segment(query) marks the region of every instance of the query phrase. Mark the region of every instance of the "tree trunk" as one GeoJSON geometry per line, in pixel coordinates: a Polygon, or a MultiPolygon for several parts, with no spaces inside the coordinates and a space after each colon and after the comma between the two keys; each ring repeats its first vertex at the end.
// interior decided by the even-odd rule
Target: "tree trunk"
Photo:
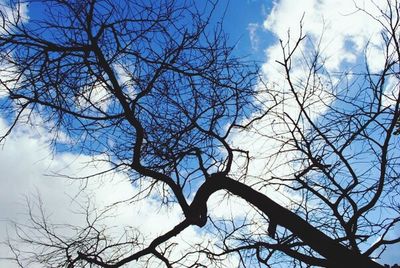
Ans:
{"type": "Polygon", "coordinates": [[[265,214],[275,223],[282,226],[290,231],[308,245],[314,250],[327,259],[329,267],[336,268],[380,268],[384,267],[365,256],[352,251],[315,228],[306,221],[294,213],[270,199],[265,195],[244,184],[229,178],[220,173],[216,173],[200,187],[190,207],[193,213],[197,214],[199,225],[204,225],[205,212],[207,212],[206,203],[209,197],[216,191],[224,189],[242,198],[256,207],[265,214]]]}

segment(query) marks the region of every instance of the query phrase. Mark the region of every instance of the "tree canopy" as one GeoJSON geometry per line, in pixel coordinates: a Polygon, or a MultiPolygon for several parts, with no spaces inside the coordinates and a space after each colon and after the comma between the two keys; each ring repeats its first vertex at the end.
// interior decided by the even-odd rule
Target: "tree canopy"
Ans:
{"type": "Polygon", "coordinates": [[[15,254],[14,260],[22,267],[35,263],[48,267],[121,267],[139,263],[144,267],[159,264],[168,267],[227,267],[236,261],[236,266],[245,267],[284,265],[294,267],[382,267],[376,261],[388,245],[399,243],[400,237],[395,231],[400,220],[399,185],[399,138],[395,134],[400,114],[399,104],[400,48],[399,41],[400,3],[388,0],[379,10],[379,18],[362,7],[355,6],[357,12],[363,12],[382,26],[380,50],[385,60],[378,71],[365,59],[341,72],[328,69],[329,59],[322,57],[319,39],[305,34],[300,20],[298,35],[291,32],[280,41],[282,54],[276,63],[281,83],[265,75],[256,64],[236,54],[219,20],[215,18],[218,2],[155,0],[135,1],[83,0],[69,1],[59,0],[33,1],[11,1],[9,7],[1,11],[0,46],[1,113],[9,119],[9,130],[1,137],[4,143],[18,123],[32,123],[33,114],[41,117],[53,134],[52,145],[55,151],[66,150],[101,157],[110,167],[76,180],[90,180],[98,176],[108,177],[115,173],[124,173],[138,193],[124,203],[134,207],[143,198],[151,199],[162,207],[179,207],[182,220],[167,232],[142,243],[139,230],[127,232],[118,240],[105,235],[108,229],[96,223],[105,213],[87,221],[85,226],[74,226],[74,236],[65,237],[45,214],[31,214],[31,224],[16,224],[18,243],[11,240],[7,243],[15,254]],[[229,218],[213,218],[208,211],[208,199],[221,190],[229,202],[234,195],[247,203],[245,214],[232,211],[229,218]],[[200,232],[212,234],[217,241],[190,245],[179,256],[175,251],[179,244],[174,238],[186,229],[194,226],[200,232]],[[269,147],[259,145],[261,156],[258,160],[248,146],[248,139],[253,143],[267,140],[269,147]],[[29,17],[22,11],[26,5],[41,10],[29,17]],[[32,252],[19,253],[18,248],[21,243],[33,247],[32,252]]]}

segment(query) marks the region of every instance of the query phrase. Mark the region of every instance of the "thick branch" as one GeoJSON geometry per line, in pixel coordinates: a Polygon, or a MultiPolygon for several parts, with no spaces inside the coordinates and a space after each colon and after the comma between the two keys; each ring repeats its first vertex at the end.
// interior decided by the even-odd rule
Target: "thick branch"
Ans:
{"type": "Polygon", "coordinates": [[[204,211],[207,201],[211,194],[219,190],[224,189],[244,199],[256,207],[268,216],[271,220],[289,230],[295,235],[301,239],[314,250],[326,258],[330,268],[331,267],[383,267],[367,257],[354,252],[342,245],[312,226],[306,221],[294,213],[270,199],[265,195],[244,184],[217,173],[215,174],[201,186],[195,197],[191,207],[197,211],[204,211]]]}

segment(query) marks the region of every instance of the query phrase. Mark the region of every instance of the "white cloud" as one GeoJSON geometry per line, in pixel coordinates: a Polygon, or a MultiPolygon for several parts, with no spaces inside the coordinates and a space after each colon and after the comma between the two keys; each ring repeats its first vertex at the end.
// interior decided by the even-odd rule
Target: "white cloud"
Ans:
{"type": "MultiPolygon", "coordinates": [[[[102,82],[98,81],[93,82],[88,84],[83,90],[82,94],[78,95],[75,101],[78,106],[83,109],[88,109],[94,112],[98,112],[97,109],[99,109],[104,112],[107,111],[112,102],[108,88],[109,86],[102,82]]],[[[113,67],[118,80],[124,93],[132,99],[135,95],[135,84],[133,76],[133,71],[126,66],[122,64],[115,64],[113,67]]]]}
{"type": "Polygon", "coordinates": [[[249,33],[249,35],[251,46],[253,50],[258,50],[260,43],[260,39],[258,35],[257,34],[258,29],[259,31],[260,25],[257,23],[249,23],[247,29],[249,33]]]}
{"type": "Polygon", "coordinates": [[[133,97],[134,94],[135,96],[135,89],[134,89],[136,85],[134,79],[134,70],[130,70],[132,69],[126,64],[114,64],[114,69],[117,75],[119,82],[127,95],[131,97],[133,97]]]}
{"type": "Polygon", "coordinates": [[[271,13],[264,22],[264,27],[280,38],[285,39],[289,28],[292,39],[299,35],[299,23],[303,17],[303,33],[309,36],[319,47],[322,52],[322,56],[329,59],[326,63],[326,67],[331,71],[338,71],[342,62],[354,62],[363,50],[368,42],[375,45],[380,44],[380,25],[365,13],[358,10],[358,6],[370,10],[375,14],[379,11],[371,1],[326,0],[322,1],[313,0],[295,1],[282,0],[276,3],[271,13]]]}
{"type": "Polygon", "coordinates": [[[28,9],[28,4],[26,3],[13,2],[14,6],[10,7],[11,2],[6,1],[4,0],[0,0],[0,12],[1,18],[0,23],[0,35],[5,34],[6,31],[12,31],[13,29],[13,25],[17,22],[20,24],[25,22],[29,20],[28,9]],[[18,21],[15,20],[18,19],[18,21]]]}
{"type": "MultiPolygon", "coordinates": [[[[71,211],[77,208],[71,198],[79,192],[82,186],[80,183],[72,183],[60,178],[44,175],[54,172],[76,173],[78,169],[89,173],[94,171],[94,166],[91,167],[86,164],[93,160],[86,156],[80,156],[69,153],[53,154],[49,141],[50,135],[39,129],[30,129],[25,126],[18,126],[12,134],[7,138],[6,143],[2,146],[0,156],[0,170],[2,170],[0,184],[0,204],[2,231],[0,235],[2,241],[5,237],[5,225],[9,219],[14,220],[19,223],[26,223],[28,215],[25,198],[29,198],[33,202],[37,201],[35,195],[39,195],[45,205],[44,209],[51,215],[51,221],[75,224],[82,223],[83,219],[71,211]]],[[[126,197],[130,192],[129,187],[121,185],[117,186],[110,183],[108,196],[105,194],[106,199],[114,199],[126,197]]],[[[7,129],[7,124],[1,119],[0,124],[0,130],[7,129]]],[[[82,196],[75,201],[84,200],[82,196]]],[[[0,255],[4,256],[5,252],[1,251],[0,255]]],[[[105,200],[102,200],[102,206],[105,200]]]]}
{"type": "Polygon", "coordinates": [[[86,86],[83,90],[82,94],[78,95],[75,100],[76,103],[79,108],[86,110],[88,109],[94,112],[98,112],[97,108],[104,112],[106,112],[111,102],[110,99],[110,95],[108,91],[107,87],[104,83],[96,81],[86,86]]]}
{"type": "MultiPolygon", "coordinates": [[[[305,94],[304,87],[307,73],[304,67],[314,51],[319,51],[319,55],[324,61],[324,68],[329,73],[345,71],[346,66],[362,64],[365,54],[371,72],[376,72],[382,69],[385,58],[383,51],[381,31],[382,27],[374,18],[379,18],[380,8],[384,10],[387,1],[311,0],[296,1],[288,0],[275,1],[273,9],[264,22],[264,28],[283,43],[293,47],[300,34],[300,21],[302,20],[302,33],[307,37],[300,45],[292,59],[291,77],[295,84],[295,89],[300,97],[305,94]],[[370,14],[358,10],[366,9],[370,14]]],[[[294,126],[288,120],[289,116],[296,120],[299,110],[285,77],[285,71],[276,61],[282,60],[282,50],[281,45],[278,41],[266,49],[266,58],[262,68],[263,84],[258,85],[259,91],[258,99],[266,110],[270,109],[274,98],[280,103],[267,115],[252,125],[248,131],[240,131],[231,136],[233,144],[244,150],[249,150],[250,162],[248,169],[249,175],[246,183],[253,185],[268,185],[261,190],[274,200],[284,204],[290,199],[296,199],[295,193],[289,193],[285,199],[285,193],[276,191],[270,184],[270,179],[274,176],[284,178],[286,174],[293,174],[296,170],[286,164],[296,157],[290,147],[285,143],[291,135],[288,131],[294,126]],[[285,153],[276,153],[286,149],[290,150],[285,153]],[[275,115],[283,116],[286,112],[285,118],[280,118],[275,115]]],[[[334,92],[324,92],[323,87],[332,88],[338,82],[335,77],[326,77],[322,75],[314,88],[319,98],[304,97],[305,102],[310,104],[309,109],[312,118],[316,119],[327,110],[330,104],[335,99],[334,92]],[[324,100],[324,104],[317,100],[324,100]]],[[[386,90],[388,97],[384,101],[389,101],[389,95],[398,94],[398,84],[394,85],[390,80],[386,90]]],[[[235,163],[244,163],[240,159],[235,163]]],[[[244,172],[238,167],[239,172],[244,172]]]]}
{"type": "MultiPolygon", "coordinates": [[[[379,10],[371,1],[325,0],[308,0],[300,1],[283,0],[275,2],[274,6],[264,22],[264,27],[286,45],[286,41],[292,48],[300,34],[300,21],[302,21],[302,33],[308,37],[302,42],[292,58],[292,67],[291,72],[292,80],[297,82],[296,86],[297,94],[301,97],[305,94],[304,89],[305,81],[307,81],[307,71],[303,68],[311,63],[306,61],[312,59],[314,51],[318,51],[326,69],[330,73],[340,71],[347,63],[355,63],[363,59],[364,52],[367,49],[371,69],[375,70],[382,66],[382,56],[378,57],[381,46],[381,25],[364,12],[358,9],[363,8],[370,11],[372,15],[379,14],[379,10]]],[[[246,150],[250,150],[250,156],[254,158],[250,164],[249,171],[253,177],[283,176],[291,172],[286,165],[281,165],[292,158],[291,154],[276,156],[276,152],[281,149],[279,139],[285,140],[289,135],[288,131],[287,118],[281,120],[271,113],[255,124],[251,130],[235,133],[232,137],[233,143],[246,150]]],[[[258,85],[260,92],[258,97],[267,110],[271,107],[273,96],[281,103],[273,110],[283,112],[295,118],[298,113],[299,109],[286,81],[284,70],[276,61],[282,60],[282,49],[278,39],[275,44],[266,49],[266,60],[262,67],[262,72],[267,89],[264,84],[258,85]]],[[[327,109],[334,98],[332,94],[324,90],[325,86],[331,87],[337,82],[335,77],[326,77],[322,75],[314,83],[315,94],[311,96],[305,96],[304,100],[309,106],[309,111],[312,118],[316,118],[327,109]],[[324,104],[317,100],[324,100],[324,104]]],[[[384,8],[384,2],[380,6],[384,8]]]]}
{"type": "Polygon", "coordinates": [[[394,77],[390,77],[387,82],[384,91],[384,96],[382,100],[383,107],[384,106],[386,106],[395,105],[398,100],[399,100],[400,90],[400,82],[398,78],[394,77]]]}
{"type": "Polygon", "coordinates": [[[0,99],[8,95],[9,91],[13,89],[16,85],[17,77],[17,71],[16,67],[8,63],[8,59],[6,58],[11,57],[11,56],[6,53],[1,53],[0,56],[0,99]]]}
{"type": "MultiPolygon", "coordinates": [[[[30,201],[34,214],[39,214],[38,205],[39,199],[48,218],[49,223],[64,224],[71,224],[75,226],[85,226],[86,222],[85,215],[82,210],[87,204],[90,196],[90,208],[100,212],[115,203],[128,200],[114,207],[109,216],[99,223],[111,227],[109,234],[115,237],[120,237],[128,227],[139,230],[141,235],[140,239],[146,246],[159,235],[165,233],[182,220],[183,215],[177,205],[166,207],[161,205],[149,197],[133,203],[131,198],[138,193],[139,189],[131,184],[127,176],[120,172],[111,172],[104,176],[94,177],[87,180],[73,180],[55,176],[51,174],[60,174],[81,178],[110,168],[109,164],[103,161],[98,162],[104,158],[100,154],[94,157],[66,152],[58,153],[53,151],[50,142],[53,134],[45,131],[49,128],[39,126],[40,118],[36,118],[36,127],[19,124],[9,136],[0,150],[0,170],[2,171],[0,183],[0,242],[6,241],[8,231],[10,236],[15,238],[12,228],[9,224],[9,219],[21,224],[30,224],[26,199],[30,201]]],[[[199,227],[190,227],[169,242],[176,243],[171,254],[171,259],[178,259],[194,245],[209,243],[213,246],[217,243],[216,238],[199,230],[199,227]]],[[[4,265],[10,268],[17,267],[14,262],[1,259],[13,256],[8,248],[0,243],[0,267],[4,265]]],[[[238,260],[234,257],[230,257],[224,261],[227,267],[235,266],[238,260]]],[[[9,125],[0,117],[0,131],[5,131],[9,125]]],[[[58,234],[69,236],[73,229],[61,229],[58,234]]],[[[160,263],[154,260],[151,267],[159,267],[160,263]]],[[[41,267],[41,265],[29,264],[29,267],[41,267]]],[[[26,246],[18,245],[23,249],[30,249],[26,246]]],[[[204,255],[202,262],[208,263],[204,255]]],[[[198,258],[193,255],[188,260],[198,258]]],[[[126,267],[136,267],[134,263],[126,267]]]]}
{"type": "MultiPolygon", "coordinates": [[[[45,175],[55,173],[83,177],[110,168],[109,164],[96,162],[101,156],[90,157],[85,155],[79,155],[72,153],[54,153],[49,142],[52,134],[45,134],[44,129],[32,129],[22,125],[17,127],[7,139],[0,152],[0,170],[2,171],[0,183],[0,209],[1,213],[0,224],[0,240],[4,241],[6,237],[6,228],[8,220],[12,219],[18,223],[29,223],[25,198],[29,198],[34,205],[39,195],[45,211],[49,216],[49,222],[82,226],[86,223],[84,215],[76,214],[77,210],[81,211],[80,206],[86,203],[87,197],[91,197],[92,206],[100,211],[106,207],[119,201],[127,200],[137,193],[138,189],[133,187],[127,177],[120,173],[110,173],[103,177],[92,178],[87,181],[73,181],[58,177],[45,175]]],[[[182,214],[176,206],[169,208],[162,208],[150,199],[145,199],[135,204],[123,203],[112,212],[114,216],[107,219],[103,222],[109,226],[119,226],[113,229],[113,235],[117,236],[122,233],[127,226],[139,229],[148,243],[158,235],[167,231],[180,221],[182,214]]],[[[0,257],[10,256],[10,252],[3,245],[0,249],[0,257]]],[[[7,124],[1,118],[0,128],[3,132],[7,128],[7,124]]],[[[199,238],[188,231],[187,240],[199,238]]],[[[12,263],[5,262],[8,267],[13,267],[12,263]]],[[[34,208],[35,214],[39,211],[34,208]]]]}

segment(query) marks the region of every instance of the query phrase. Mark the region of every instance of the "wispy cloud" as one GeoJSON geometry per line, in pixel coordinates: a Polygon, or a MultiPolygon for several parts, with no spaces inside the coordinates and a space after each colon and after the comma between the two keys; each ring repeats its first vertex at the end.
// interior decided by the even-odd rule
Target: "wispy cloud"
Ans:
{"type": "Polygon", "coordinates": [[[260,39],[257,33],[257,31],[262,27],[257,23],[249,23],[247,29],[249,33],[249,36],[252,49],[256,51],[259,49],[260,43],[260,39]]]}

